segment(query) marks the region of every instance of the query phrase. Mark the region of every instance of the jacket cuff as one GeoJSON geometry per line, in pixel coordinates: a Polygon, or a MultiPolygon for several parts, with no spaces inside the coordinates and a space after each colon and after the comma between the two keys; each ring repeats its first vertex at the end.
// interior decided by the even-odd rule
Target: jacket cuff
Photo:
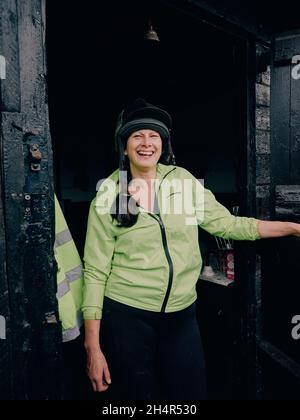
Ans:
{"type": "Polygon", "coordinates": [[[257,240],[262,239],[259,232],[258,227],[258,223],[261,221],[257,219],[253,219],[254,231],[254,240],[257,240]]]}
{"type": "Polygon", "coordinates": [[[82,310],[83,314],[83,319],[86,320],[101,320],[102,318],[102,310],[100,309],[90,308],[86,308],[82,310]]]}

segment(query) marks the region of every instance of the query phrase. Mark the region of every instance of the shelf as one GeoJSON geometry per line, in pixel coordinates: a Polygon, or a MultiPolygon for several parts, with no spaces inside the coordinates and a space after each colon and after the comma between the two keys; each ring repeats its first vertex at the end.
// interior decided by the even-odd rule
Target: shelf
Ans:
{"type": "Polygon", "coordinates": [[[201,274],[199,278],[201,280],[209,282],[223,286],[227,287],[233,283],[234,283],[234,280],[231,280],[226,277],[223,273],[219,271],[215,271],[213,276],[208,276],[201,274]]]}

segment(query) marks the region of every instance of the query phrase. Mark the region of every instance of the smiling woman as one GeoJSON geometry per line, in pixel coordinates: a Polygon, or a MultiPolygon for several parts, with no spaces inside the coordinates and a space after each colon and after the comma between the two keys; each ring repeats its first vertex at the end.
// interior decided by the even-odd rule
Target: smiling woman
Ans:
{"type": "Polygon", "coordinates": [[[117,205],[115,214],[101,205],[101,189],[91,205],[85,251],[85,290],[83,308],[85,323],[85,345],[88,357],[88,374],[95,391],[107,391],[105,396],[109,399],[206,399],[206,379],[201,339],[195,314],[195,301],[197,297],[195,287],[201,267],[201,256],[199,251],[197,223],[211,233],[219,236],[253,240],[259,239],[256,219],[235,218],[185,169],[175,166],[170,137],[172,120],[167,112],[139,98],[124,109],[119,118],[116,131],[116,143],[119,154],[119,169],[109,178],[119,184],[120,191],[117,197],[122,206],[117,205]],[[183,215],[168,214],[161,209],[163,184],[177,180],[182,181],[187,179],[195,180],[191,192],[193,199],[195,224],[186,224],[183,215]],[[123,171],[130,181],[142,181],[146,188],[136,196],[134,184],[132,190],[120,175],[123,171]],[[132,194],[137,199],[140,212],[133,214],[129,205],[132,194]],[[99,339],[102,310],[101,333],[101,349],[99,339]],[[188,383],[181,380],[184,376],[189,378],[188,383]],[[206,205],[203,219],[203,198],[206,205]],[[203,194],[196,194],[199,188],[203,194]]]}
{"type": "Polygon", "coordinates": [[[90,207],[85,252],[83,315],[85,320],[85,343],[88,359],[87,369],[94,391],[101,392],[106,391],[105,398],[119,400],[154,399],[177,400],[206,400],[206,377],[200,332],[196,317],[196,286],[202,264],[198,241],[198,225],[212,235],[226,239],[255,241],[262,238],[299,235],[300,225],[286,222],[262,221],[254,218],[233,216],[187,169],[174,165],[170,136],[172,120],[167,112],[139,98],[123,110],[118,121],[116,132],[116,143],[119,154],[119,168],[107,179],[116,183],[120,189],[116,191],[118,204],[113,210],[103,203],[102,195],[106,188],[100,189],[90,207]],[[192,201],[190,216],[194,223],[186,223],[185,212],[167,211],[162,207],[164,186],[167,182],[186,185],[192,201]],[[138,201],[137,212],[132,212],[132,196],[138,201]],[[184,184],[188,179],[194,182],[184,184]],[[184,376],[189,381],[181,381],[184,376]]]}

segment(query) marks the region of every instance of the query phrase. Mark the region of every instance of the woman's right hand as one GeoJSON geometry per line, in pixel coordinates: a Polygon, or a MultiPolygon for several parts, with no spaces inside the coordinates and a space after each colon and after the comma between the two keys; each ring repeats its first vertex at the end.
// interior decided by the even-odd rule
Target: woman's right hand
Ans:
{"type": "Polygon", "coordinates": [[[94,392],[101,392],[106,391],[111,383],[111,378],[108,366],[104,355],[100,349],[91,350],[87,349],[87,374],[92,384],[94,392]]]}

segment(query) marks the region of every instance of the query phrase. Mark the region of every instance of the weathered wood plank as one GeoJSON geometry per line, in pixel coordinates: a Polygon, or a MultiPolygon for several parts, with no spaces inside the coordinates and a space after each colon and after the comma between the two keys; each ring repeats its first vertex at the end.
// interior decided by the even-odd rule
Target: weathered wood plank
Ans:
{"type": "Polygon", "coordinates": [[[275,66],[274,72],[275,76],[275,82],[273,88],[273,101],[274,139],[273,143],[274,157],[274,168],[275,184],[283,184],[296,183],[300,182],[300,121],[299,117],[300,113],[300,78],[292,72],[297,63],[293,63],[293,57],[300,54],[300,33],[293,35],[285,35],[276,39],[275,46],[275,62],[281,63],[281,66],[275,66]]]}
{"type": "Polygon", "coordinates": [[[26,1],[18,0],[19,39],[20,59],[21,100],[21,111],[26,110],[26,118],[27,116],[26,126],[28,131],[37,131],[43,135],[45,130],[46,110],[47,112],[46,103],[45,58],[44,43],[44,24],[45,20],[42,14],[41,0],[34,0],[26,1]]]}
{"type": "MultiPolygon", "coordinates": [[[[275,65],[282,63],[284,66],[290,63],[293,56],[300,53],[299,51],[300,33],[295,33],[293,34],[284,34],[280,37],[276,37],[276,47],[275,51],[274,58],[275,65]]],[[[297,31],[292,31],[295,32],[297,31]]]]}
{"type": "Polygon", "coordinates": [[[271,178],[270,163],[270,155],[268,154],[260,154],[262,155],[257,155],[257,162],[256,181],[257,185],[269,185],[270,183],[271,178]]]}
{"type": "Polygon", "coordinates": [[[19,114],[3,113],[2,118],[3,143],[3,165],[6,190],[5,188],[7,243],[7,265],[11,306],[13,315],[11,323],[12,328],[14,393],[15,399],[40,399],[59,398],[60,386],[59,371],[56,366],[60,363],[58,347],[60,340],[60,331],[57,321],[57,311],[55,275],[53,263],[53,191],[49,182],[50,178],[48,163],[48,142],[45,138],[34,136],[26,136],[14,126],[23,126],[25,118],[19,114]],[[41,171],[37,173],[31,172],[29,158],[29,145],[38,143],[43,156],[41,164],[41,171]],[[36,369],[36,360],[39,360],[39,369],[36,369]]]}
{"type": "MultiPolygon", "coordinates": [[[[1,124],[3,147],[2,165],[5,187],[4,203],[5,211],[7,276],[11,310],[12,363],[9,367],[12,372],[14,399],[61,399],[61,367],[60,350],[61,332],[58,320],[56,293],[56,276],[53,252],[54,234],[54,222],[52,154],[46,99],[45,72],[45,0],[31,0],[27,1],[17,0],[16,31],[18,35],[19,48],[17,54],[19,58],[18,76],[20,81],[20,113],[2,112],[1,124]],[[30,164],[30,148],[33,144],[37,144],[42,154],[40,171],[34,172],[30,164]]],[[[10,79],[5,81],[8,91],[13,83],[10,79]]],[[[1,5],[11,4],[12,0],[2,0],[1,5]]]]}
{"type": "Polygon", "coordinates": [[[282,66],[274,69],[273,74],[272,102],[271,115],[273,133],[271,142],[272,164],[272,172],[274,183],[278,185],[281,184],[290,184],[290,123],[291,101],[291,71],[290,66],[282,66]]]}
{"type": "Polygon", "coordinates": [[[46,71],[45,62],[45,0],[32,0],[18,3],[20,43],[20,52],[21,104],[22,110],[26,110],[25,130],[39,135],[35,137],[25,137],[23,153],[25,158],[25,192],[31,199],[26,201],[25,211],[26,217],[24,262],[31,260],[32,264],[22,266],[25,274],[25,288],[29,307],[34,309],[29,312],[29,322],[32,326],[31,345],[32,349],[29,370],[30,383],[27,388],[28,397],[32,399],[60,399],[62,394],[61,383],[61,364],[60,351],[61,331],[58,322],[58,316],[56,296],[56,276],[53,252],[54,234],[54,204],[52,150],[49,126],[45,75],[46,71]],[[32,173],[28,161],[28,146],[37,143],[42,153],[41,171],[37,173],[32,173]],[[37,358],[40,362],[40,370],[36,369],[35,362],[37,358]]]}
{"type": "Polygon", "coordinates": [[[270,209],[271,205],[270,200],[270,185],[266,185],[262,186],[257,186],[256,190],[257,202],[257,217],[262,219],[267,220],[270,218],[270,209]]]}
{"type": "MultiPolygon", "coordinates": [[[[297,76],[292,73],[291,82],[291,147],[290,155],[291,163],[291,178],[294,183],[300,183],[300,77],[298,76],[299,70],[297,76]]],[[[297,49],[300,59],[300,36],[297,39],[297,49]]]]}
{"type": "Polygon", "coordinates": [[[281,220],[285,220],[294,221],[300,222],[300,185],[281,185],[276,187],[276,217],[281,220]]]}
{"type": "MultiPolygon", "coordinates": [[[[3,200],[3,191],[2,174],[0,170],[0,379],[0,400],[8,399],[12,399],[12,379],[10,367],[11,365],[11,344],[10,321],[10,316],[7,279],[6,272],[6,254],[5,231],[4,221],[3,200]]],[[[1,159],[1,149],[2,151],[1,142],[1,136],[0,139],[0,161],[1,159]]]]}
{"type": "Polygon", "coordinates": [[[4,1],[0,1],[0,53],[5,58],[6,64],[6,77],[2,84],[1,94],[2,108],[3,111],[16,112],[20,111],[20,86],[19,63],[18,31],[18,24],[16,0],[6,0],[4,1]]]}
{"type": "Polygon", "coordinates": [[[6,113],[2,113],[3,162],[2,160],[5,186],[5,218],[7,249],[7,270],[12,316],[11,321],[13,350],[12,354],[13,362],[11,369],[13,375],[14,389],[14,397],[18,399],[24,399],[26,394],[27,370],[30,347],[29,342],[30,327],[24,303],[27,299],[25,294],[24,285],[24,273],[21,267],[24,267],[24,253],[23,251],[25,243],[24,226],[23,221],[24,217],[23,198],[24,175],[22,133],[13,127],[14,123],[18,126],[22,125],[23,118],[20,114],[6,113]]]}

